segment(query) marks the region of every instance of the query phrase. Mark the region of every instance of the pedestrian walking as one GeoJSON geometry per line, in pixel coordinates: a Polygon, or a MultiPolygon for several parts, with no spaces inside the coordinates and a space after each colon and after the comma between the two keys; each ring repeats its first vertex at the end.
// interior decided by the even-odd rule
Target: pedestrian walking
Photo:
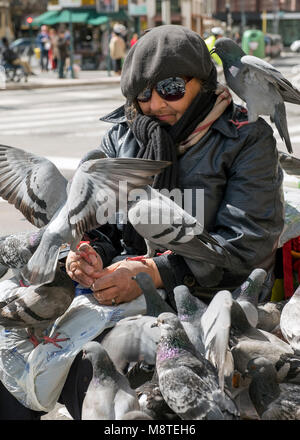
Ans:
{"type": "Polygon", "coordinates": [[[62,79],[63,78],[65,77],[64,72],[65,70],[66,60],[69,55],[69,42],[65,35],[65,31],[59,31],[57,44],[58,56],[58,77],[62,79]]]}
{"type": "Polygon", "coordinates": [[[121,75],[122,67],[122,62],[125,57],[126,53],[126,45],[124,40],[119,34],[114,31],[113,30],[111,39],[109,45],[110,52],[110,56],[113,61],[113,68],[116,75],[121,75]]]}
{"type": "Polygon", "coordinates": [[[58,36],[57,32],[55,28],[51,28],[49,32],[49,34],[51,45],[49,56],[50,61],[52,70],[56,70],[57,69],[58,53],[58,36]]]}
{"type": "Polygon", "coordinates": [[[49,56],[49,52],[51,47],[51,42],[50,37],[48,32],[48,28],[45,24],[41,26],[41,31],[38,33],[37,38],[37,44],[40,49],[40,62],[41,70],[44,71],[48,71],[49,56]]]}

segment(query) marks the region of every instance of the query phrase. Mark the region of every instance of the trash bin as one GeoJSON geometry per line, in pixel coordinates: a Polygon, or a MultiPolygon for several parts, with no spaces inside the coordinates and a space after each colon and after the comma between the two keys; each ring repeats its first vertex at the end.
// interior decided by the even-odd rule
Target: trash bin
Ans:
{"type": "Polygon", "coordinates": [[[246,54],[251,55],[253,55],[260,58],[264,58],[265,56],[265,47],[264,34],[262,31],[258,30],[248,30],[243,33],[242,42],[242,48],[246,54]]]}

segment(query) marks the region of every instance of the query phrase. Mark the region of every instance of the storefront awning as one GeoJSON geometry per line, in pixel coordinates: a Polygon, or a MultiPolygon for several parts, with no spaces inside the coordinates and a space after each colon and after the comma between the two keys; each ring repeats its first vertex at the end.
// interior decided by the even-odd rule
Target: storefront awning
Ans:
{"type": "Polygon", "coordinates": [[[58,11],[48,11],[34,19],[32,24],[35,26],[39,26],[43,24],[51,26],[60,23],[84,23],[96,26],[104,24],[111,20],[115,21],[120,20],[128,20],[127,14],[122,10],[118,12],[106,13],[98,13],[94,10],[87,10],[77,8],[79,9],[65,9],[58,11]]]}

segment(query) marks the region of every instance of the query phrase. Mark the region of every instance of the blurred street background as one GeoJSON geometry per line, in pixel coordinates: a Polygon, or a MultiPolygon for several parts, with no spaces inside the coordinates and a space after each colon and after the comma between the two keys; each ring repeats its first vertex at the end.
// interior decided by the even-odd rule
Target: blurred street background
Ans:
{"type": "MultiPolygon", "coordinates": [[[[125,103],[120,88],[120,74],[111,55],[110,42],[114,33],[125,42],[126,53],[145,29],[162,24],[180,24],[193,29],[211,44],[220,36],[229,36],[239,43],[247,54],[252,54],[268,61],[300,90],[300,0],[171,0],[38,0],[0,0],[0,143],[24,149],[52,160],[65,176],[70,178],[83,155],[100,144],[101,138],[110,125],[98,119],[125,103]],[[17,55],[17,64],[4,58],[7,47],[17,55]],[[65,57],[58,51],[58,37],[65,46],[65,57]]],[[[14,207],[0,198],[0,235],[34,229],[14,207]]],[[[288,125],[295,156],[300,157],[300,107],[292,104],[286,104],[288,125]]],[[[59,406],[45,419],[69,419],[63,407],[59,406]]],[[[287,151],[275,127],[272,123],[279,151],[287,151]]],[[[224,83],[222,67],[216,60],[219,81],[224,83]]],[[[234,97],[236,102],[240,103],[238,98],[234,97]]]]}

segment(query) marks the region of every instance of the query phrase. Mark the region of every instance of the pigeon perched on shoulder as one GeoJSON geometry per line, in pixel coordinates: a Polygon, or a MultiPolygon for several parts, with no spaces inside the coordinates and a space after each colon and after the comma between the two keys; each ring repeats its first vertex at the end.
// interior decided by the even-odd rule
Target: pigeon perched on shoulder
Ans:
{"type": "Polygon", "coordinates": [[[83,359],[87,359],[91,362],[93,369],[93,376],[87,390],[82,407],[82,420],[120,420],[127,413],[131,411],[136,411],[140,410],[138,400],[135,391],[130,388],[128,381],[125,376],[118,371],[106,351],[100,343],[92,341],[87,343],[83,347],[83,359]]]}
{"type": "Polygon", "coordinates": [[[20,210],[29,222],[38,227],[47,225],[38,248],[22,271],[23,277],[31,284],[44,284],[52,281],[54,277],[60,246],[69,242],[71,250],[75,251],[84,233],[96,228],[110,219],[105,216],[108,211],[108,217],[116,213],[116,203],[120,197],[127,197],[127,191],[152,183],[154,176],[171,163],[166,162],[132,158],[103,158],[85,161],[80,164],[69,184],[52,162],[46,159],[19,149],[1,145],[0,150],[0,196],[20,210]],[[120,181],[126,181],[126,189],[119,185],[120,181]]]}
{"type": "Polygon", "coordinates": [[[187,420],[214,420],[235,419],[239,419],[239,413],[235,404],[226,393],[222,392],[219,387],[217,372],[211,363],[203,357],[201,359],[196,356],[196,352],[192,344],[187,336],[179,319],[174,314],[164,313],[158,317],[156,325],[160,327],[161,331],[161,335],[157,350],[156,365],[161,393],[169,407],[182,419],[187,420]]]}
{"type": "Polygon", "coordinates": [[[299,321],[300,305],[300,285],[285,305],[282,310],[280,320],[280,326],[281,332],[283,336],[288,342],[291,346],[296,354],[300,354],[300,325],[299,321]]]}
{"type": "Polygon", "coordinates": [[[258,268],[253,270],[245,282],[237,289],[232,293],[232,297],[240,304],[244,311],[250,324],[254,327],[256,327],[258,320],[258,302],[259,296],[261,292],[263,284],[267,276],[267,272],[263,269],[258,268]]]}
{"type": "Polygon", "coordinates": [[[171,306],[169,306],[167,302],[163,300],[163,299],[155,287],[154,283],[151,277],[148,273],[144,272],[139,272],[136,276],[132,277],[137,283],[142,290],[145,298],[147,308],[146,313],[149,316],[157,317],[161,313],[166,312],[175,313],[171,306]]]}
{"type": "MultiPolygon", "coordinates": [[[[286,115],[286,110],[284,102],[288,102],[296,104],[300,104],[300,91],[295,88],[280,72],[267,62],[257,57],[251,55],[247,55],[238,44],[229,38],[224,37],[216,40],[214,48],[209,53],[216,53],[222,60],[225,78],[228,85],[242,100],[246,102],[248,111],[248,122],[255,122],[260,115],[265,115],[270,116],[272,122],[274,122],[281,137],[285,142],[289,154],[293,152],[288,130],[286,115]]],[[[241,121],[240,125],[245,124],[241,121]]]]}
{"type": "Polygon", "coordinates": [[[252,380],[249,386],[249,395],[253,404],[262,420],[300,420],[300,385],[287,383],[278,383],[275,368],[271,361],[263,357],[257,357],[250,360],[247,367],[246,374],[250,376],[252,380]]]}
{"type": "Polygon", "coordinates": [[[44,330],[67,310],[74,298],[75,294],[75,286],[73,282],[65,272],[57,268],[54,280],[50,283],[43,285],[35,286],[21,287],[15,278],[10,280],[13,284],[10,288],[10,292],[5,292],[6,296],[0,300],[0,325],[8,329],[13,328],[26,328],[34,345],[38,345],[41,341],[54,343],[59,342],[56,336],[52,340],[44,335],[44,330]]]}

